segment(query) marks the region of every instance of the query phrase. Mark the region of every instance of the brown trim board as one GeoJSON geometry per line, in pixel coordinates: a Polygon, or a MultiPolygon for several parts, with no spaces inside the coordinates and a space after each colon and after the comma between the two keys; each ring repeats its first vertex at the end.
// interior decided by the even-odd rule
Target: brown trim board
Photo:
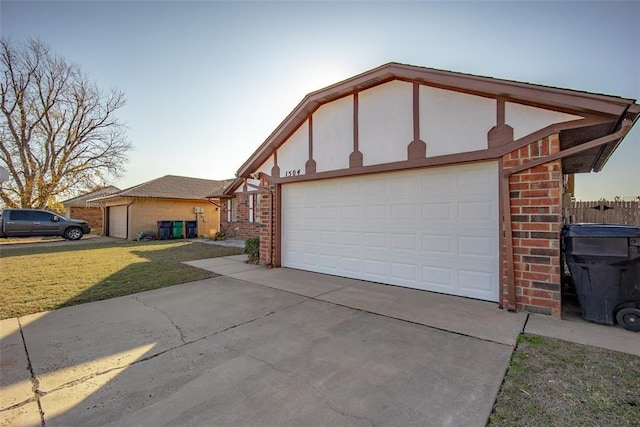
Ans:
{"type": "Polygon", "coordinates": [[[578,115],[593,114],[618,116],[630,105],[634,105],[634,100],[557,88],[472,75],[395,63],[389,63],[307,95],[303,99],[239,169],[237,175],[245,175],[252,166],[263,163],[271,152],[286,140],[287,136],[294,132],[308,116],[312,114],[321,105],[368,88],[376,86],[392,80],[401,80],[463,92],[476,93],[480,96],[492,98],[503,98],[509,102],[516,102],[554,110],[570,112],[578,115]]]}

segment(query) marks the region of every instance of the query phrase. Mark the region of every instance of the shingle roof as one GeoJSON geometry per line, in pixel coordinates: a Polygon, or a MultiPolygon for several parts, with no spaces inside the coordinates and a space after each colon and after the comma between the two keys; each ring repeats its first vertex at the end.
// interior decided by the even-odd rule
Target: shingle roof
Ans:
{"type": "Polygon", "coordinates": [[[62,202],[65,207],[85,207],[88,201],[99,197],[103,197],[121,190],[117,187],[113,186],[106,186],[106,187],[66,200],[62,202]]]}
{"type": "Polygon", "coordinates": [[[129,188],[128,188],[98,199],[102,200],[115,197],[136,197],[159,198],[184,199],[204,199],[211,194],[221,190],[225,181],[220,181],[171,175],[167,175],[129,188]]]}

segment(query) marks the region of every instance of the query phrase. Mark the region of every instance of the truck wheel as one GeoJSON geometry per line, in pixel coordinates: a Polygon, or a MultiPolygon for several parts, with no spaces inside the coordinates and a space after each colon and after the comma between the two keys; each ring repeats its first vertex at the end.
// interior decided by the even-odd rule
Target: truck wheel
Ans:
{"type": "Polygon", "coordinates": [[[640,332],[640,309],[633,307],[627,307],[619,310],[616,315],[616,319],[618,323],[624,328],[628,330],[636,332],[640,332]]]}
{"type": "Polygon", "coordinates": [[[65,231],[65,235],[64,237],[69,240],[79,240],[83,235],[83,233],[81,229],[77,227],[71,227],[65,231]]]}

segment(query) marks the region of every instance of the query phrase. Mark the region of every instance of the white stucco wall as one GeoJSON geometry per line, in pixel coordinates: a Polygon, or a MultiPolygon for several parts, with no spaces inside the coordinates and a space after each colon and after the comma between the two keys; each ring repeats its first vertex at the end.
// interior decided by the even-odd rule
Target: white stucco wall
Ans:
{"type": "Polygon", "coordinates": [[[488,147],[487,134],[496,123],[496,101],[492,99],[420,85],[420,130],[421,138],[427,145],[427,157],[466,152],[485,149],[488,147]]]}
{"type": "MultiPolygon", "coordinates": [[[[258,186],[260,185],[260,180],[258,179],[253,179],[249,178],[248,180],[247,178],[247,184],[258,186]]],[[[242,183],[234,192],[234,194],[245,193],[244,186],[242,183]]],[[[255,187],[248,186],[246,192],[253,192],[257,191],[255,187]]]]}
{"type": "Polygon", "coordinates": [[[363,154],[363,166],[407,160],[407,146],[413,139],[413,94],[412,84],[399,81],[393,81],[388,83],[360,92],[359,97],[358,116],[359,122],[359,149],[363,154]]]}
{"type": "Polygon", "coordinates": [[[274,157],[272,154],[260,167],[256,169],[256,172],[262,172],[270,176],[271,175],[271,171],[274,165],[274,157]]]}
{"type": "Polygon", "coordinates": [[[297,131],[293,133],[277,151],[278,163],[281,177],[286,177],[288,172],[300,170],[300,175],[304,174],[305,170],[305,164],[309,157],[308,124],[307,120],[297,131]]]}
{"type": "Polygon", "coordinates": [[[316,171],[319,172],[349,168],[349,156],[353,150],[353,96],[348,96],[320,107],[313,115],[313,156],[316,163],[316,171]]]}
{"type": "Polygon", "coordinates": [[[583,117],[538,108],[510,102],[505,103],[505,122],[514,129],[514,140],[517,140],[536,131],[552,124],[580,119],[583,117]]]}

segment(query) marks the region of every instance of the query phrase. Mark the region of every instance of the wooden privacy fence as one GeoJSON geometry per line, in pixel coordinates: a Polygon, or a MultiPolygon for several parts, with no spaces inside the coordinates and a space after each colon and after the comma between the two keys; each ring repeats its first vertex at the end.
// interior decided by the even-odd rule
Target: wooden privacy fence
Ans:
{"type": "Polygon", "coordinates": [[[565,209],[564,216],[566,222],[575,223],[590,223],[615,224],[640,225],[640,202],[636,201],[576,201],[570,203],[570,207],[565,209]]]}

